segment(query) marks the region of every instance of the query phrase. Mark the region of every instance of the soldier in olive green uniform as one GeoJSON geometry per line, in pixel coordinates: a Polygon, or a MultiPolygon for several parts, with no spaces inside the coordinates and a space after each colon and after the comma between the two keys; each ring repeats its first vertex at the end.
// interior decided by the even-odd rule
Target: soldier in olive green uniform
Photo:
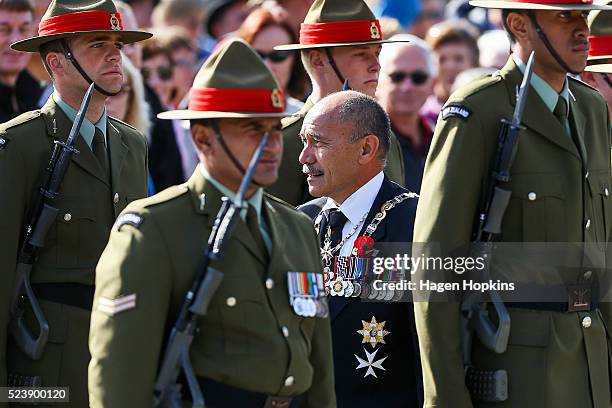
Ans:
{"type": "MultiPolygon", "coordinates": [[[[554,4],[544,0],[533,2],[492,0],[471,2],[478,6],[503,8],[507,29],[515,36],[514,53],[501,71],[472,83],[453,94],[442,110],[427,160],[415,226],[415,242],[442,243],[450,251],[470,242],[473,225],[484,199],[483,187],[490,175],[501,118],[511,118],[528,55],[535,49],[535,69],[518,138],[518,150],[511,171],[511,181],[503,185],[512,195],[497,240],[505,242],[547,242],[591,243],[596,249],[590,267],[603,270],[612,217],[610,198],[611,184],[609,124],[606,106],[600,94],[581,82],[566,76],[567,72],[579,72],[585,67],[588,30],[584,10],[599,7],[583,1],[554,4]]],[[[579,303],[514,303],[508,307],[511,326],[507,350],[500,355],[489,350],[477,339],[471,344],[472,364],[479,369],[505,369],[508,375],[508,399],[503,402],[483,402],[471,397],[465,384],[463,357],[461,353],[460,306],[457,302],[416,302],[415,311],[424,377],[425,408],[514,407],[519,408],[612,408],[608,328],[612,327],[608,304],[599,302],[593,289],[593,299],[576,311],[568,311],[579,303]]],[[[571,296],[570,285],[579,284],[592,289],[595,275],[581,257],[573,260],[578,267],[556,269],[564,290],[571,296]]]]}
{"type": "MultiPolygon", "coordinates": [[[[298,205],[310,200],[306,179],[298,159],[302,146],[299,135],[304,118],[308,112],[317,101],[330,94],[341,90],[346,79],[352,89],[373,97],[375,93],[380,69],[379,56],[382,44],[395,41],[384,40],[379,22],[363,0],[316,0],[310,8],[300,31],[300,44],[283,45],[274,48],[280,50],[301,50],[303,62],[313,84],[313,91],[301,110],[290,117],[283,119],[284,149],[279,180],[266,191],[294,205],[298,205]]],[[[385,173],[393,181],[403,186],[405,178],[402,151],[396,136],[392,135],[385,173]]]]}
{"type": "MultiPolygon", "coordinates": [[[[0,314],[0,385],[10,384],[17,386],[35,379],[42,380],[42,386],[69,386],[71,407],[87,407],[87,366],[90,359],[87,346],[90,312],[94,290],[94,271],[115,219],[130,201],[147,196],[147,150],[144,136],[128,125],[106,115],[104,105],[108,95],[119,92],[122,84],[120,44],[135,42],[150,37],[150,33],[123,31],[120,18],[112,1],[58,1],[51,3],[39,26],[39,36],[12,44],[13,49],[29,52],[41,52],[47,68],[52,74],[55,91],[42,109],[26,113],[0,126],[0,271],[3,278],[0,314]],[[75,145],[80,153],[74,155],[54,203],[60,210],[48,234],[32,271],[32,285],[49,325],[49,338],[41,358],[35,361],[26,356],[7,334],[8,304],[13,295],[16,262],[23,232],[32,215],[34,205],[55,141],[65,141],[86,90],[93,80],[96,85],[86,117],[75,145]]],[[[29,308],[29,303],[25,301],[26,314],[25,319],[31,323],[35,335],[37,326],[29,308]]]]}
{"type": "MultiPolygon", "coordinates": [[[[241,39],[223,43],[209,58],[195,78],[188,110],[161,113],[160,118],[189,119],[201,162],[186,184],[172,187],[150,198],[131,204],[119,218],[98,267],[90,341],[91,354],[89,387],[92,407],[151,407],[158,363],[164,352],[163,345],[202,260],[203,252],[224,195],[233,199],[251,156],[263,133],[269,131],[269,138],[253,177],[254,182],[247,193],[248,211],[242,211],[234,234],[228,241],[222,258],[210,264],[225,274],[217,293],[212,296],[208,313],[198,321],[199,329],[190,350],[190,357],[208,408],[227,407],[263,407],[265,402],[280,397],[293,397],[292,408],[302,401],[302,406],[322,408],[335,406],[329,318],[301,317],[299,309],[290,305],[291,277],[322,277],[316,237],[310,220],[285,203],[267,194],[259,187],[271,184],[277,177],[282,148],[280,117],[285,115],[282,91],[258,55],[241,39]]],[[[326,305],[322,291],[318,302],[326,305]]]]}

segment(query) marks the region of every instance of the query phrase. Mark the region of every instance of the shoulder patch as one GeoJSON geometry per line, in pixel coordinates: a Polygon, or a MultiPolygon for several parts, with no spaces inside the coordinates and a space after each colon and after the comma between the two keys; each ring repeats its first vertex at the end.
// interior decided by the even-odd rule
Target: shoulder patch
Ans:
{"type": "Polygon", "coordinates": [[[441,111],[442,119],[446,120],[447,118],[455,116],[460,118],[466,120],[470,117],[472,113],[469,109],[464,106],[455,104],[451,104],[444,107],[441,111]]]}
{"type": "Polygon", "coordinates": [[[137,229],[143,224],[144,218],[140,215],[132,212],[128,212],[120,215],[117,219],[115,223],[114,227],[116,227],[119,232],[124,225],[130,225],[137,229]]]}
{"type": "Polygon", "coordinates": [[[10,141],[7,137],[0,136],[0,151],[5,150],[8,145],[10,141]]]}

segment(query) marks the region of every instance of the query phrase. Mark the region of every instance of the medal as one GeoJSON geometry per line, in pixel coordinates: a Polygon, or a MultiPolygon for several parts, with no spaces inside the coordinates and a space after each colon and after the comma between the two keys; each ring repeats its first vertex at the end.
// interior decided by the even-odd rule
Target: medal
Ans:
{"type": "Polygon", "coordinates": [[[395,292],[395,291],[390,289],[388,290],[387,291],[386,296],[382,300],[389,301],[394,298],[395,292]]]}
{"type": "Polygon", "coordinates": [[[346,287],[344,291],[344,297],[352,297],[352,296],[354,292],[354,285],[352,281],[346,281],[346,287]]]}
{"type": "Polygon", "coordinates": [[[352,297],[354,297],[356,298],[360,296],[362,292],[362,286],[360,283],[356,282],[354,282],[354,291],[352,295],[352,297]]]}
{"type": "Polygon", "coordinates": [[[317,299],[316,303],[317,309],[317,317],[321,318],[325,318],[328,317],[329,313],[329,308],[327,298],[319,298],[321,299],[317,299]]]}
{"type": "Polygon", "coordinates": [[[387,321],[377,322],[375,316],[372,316],[371,321],[367,322],[362,320],[362,329],[356,332],[363,336],[362,343],[369,343],[374,349],[379,343],[386,344],[384,337],[391,333],[383,329],[387,321]]]}
{"type": "Polygon", "coordinates": [[[303,306],[303,298],[295,298],[293,304],[293,309],[296,314],[300,316],[305,317],[303,306]]]}
{"type": "Polygon", "coordinates": [[[324,275],[319,273],[305,272],[288,272],[287,274],[289,297],[290,295],[290,303],[296,315],[303,317],[315,317],[317,314],[317,301],[325,296],[326,288],[324,275]]]}
{"type": "Polygon", "coordinates": [[[369,299],[369,295],[371,294],[371,287],[369,283],[367,282],[361,282],[360,287],[361,285],[361,297],[365,299],[369,299]]]}
{"type": "Polygon", "coordinates": [[[383,300],[385,297],[387,293],[387,290],[383,289],[382,289],[378,291],[377,292],[375,299],[378,300],[383,300]]]}
{"type": "Polygon", "coordinates": [[[342,279],[341,277],[337,277],[336,280],[332,281],[331,284],[331,295],[334,296],[343,296],[344,292],[345,284],[342,279]]]}
{"type": "Polygon", "coordinates": [[[306,300],[306,304],[307,316],[310,317],[315,317],[316,315],[317,308],[316,307],[316,303],[314,299],[312,298],[307,298],[306,300]]]}

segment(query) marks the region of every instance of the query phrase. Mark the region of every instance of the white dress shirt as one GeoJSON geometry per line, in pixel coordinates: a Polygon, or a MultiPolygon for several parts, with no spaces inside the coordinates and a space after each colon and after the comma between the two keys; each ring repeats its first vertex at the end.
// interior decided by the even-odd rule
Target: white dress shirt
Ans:
{"type": "MultiPolygon", "coordinates": [[[[361,221],[362,217],[366,217],[369,212],[382,185],[384,178],[382,171],[348,197],[339,207],[336,204],[330,197],[322,208],[322,211],[334,208],[338,208],[348,219],[344,226],[342,232],[342,238],[346,237],[355,226],[361,221]]],[[[339,253],[333,255],[350,256],[355,242],[365,222],[365,219],[355,232],[343,245],[340,249],[339,253]]]]}

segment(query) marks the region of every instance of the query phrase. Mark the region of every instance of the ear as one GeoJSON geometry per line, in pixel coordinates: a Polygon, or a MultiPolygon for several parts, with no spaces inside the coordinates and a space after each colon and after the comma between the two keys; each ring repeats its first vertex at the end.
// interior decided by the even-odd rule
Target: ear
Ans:
{"type": "Polygon", "coordinates": [[[512,12],[508,14],[506,21],[508,27],[517,40],[519,42],[523,42],[529,39],[529,22],[528,24],[529,17],[524,13],[512,12]]]}
{"type": "Polygon", "coordinates": [[[46,57],[46,63],[53,73],[55,74],[60,70],[64,68],[64,60],[61,54],[59,53],[54,52],[50,52],[46,57]]]}
{"type": "Polygon", "coordinates": [[[585,71],[580,74],[582,80],[589,85],[595,88],[597,88],[597,83],[595,79],[595,77],[593,73],[588,71],[585,71]]]}
{"type": "Polygon", "coordinates": [[[213,153],[214,151],[213,141],[215,137],[214,132],[210,126],[205,126],[200,123],[193,125],[191,129],[193,142],[197,149],[202,155],[207,156],[213,153]]]}
{"type": "Polygon", "coordinates": [[[314,50],[310,50],[307,54],[307,59],[309,64],[314,70],[319,71],[324,70],[327,63],[327,58],[321,50],[316,49],[314,50]]]}
{"type": "Polygon", "coordinates": [[[374,160],[378,160],[379,154],[380,141],[377,136],[371,134],[367,135],[360,140],[361,143],[359,155],[358,162],[362,165],[372,162],[374,160]]]}

